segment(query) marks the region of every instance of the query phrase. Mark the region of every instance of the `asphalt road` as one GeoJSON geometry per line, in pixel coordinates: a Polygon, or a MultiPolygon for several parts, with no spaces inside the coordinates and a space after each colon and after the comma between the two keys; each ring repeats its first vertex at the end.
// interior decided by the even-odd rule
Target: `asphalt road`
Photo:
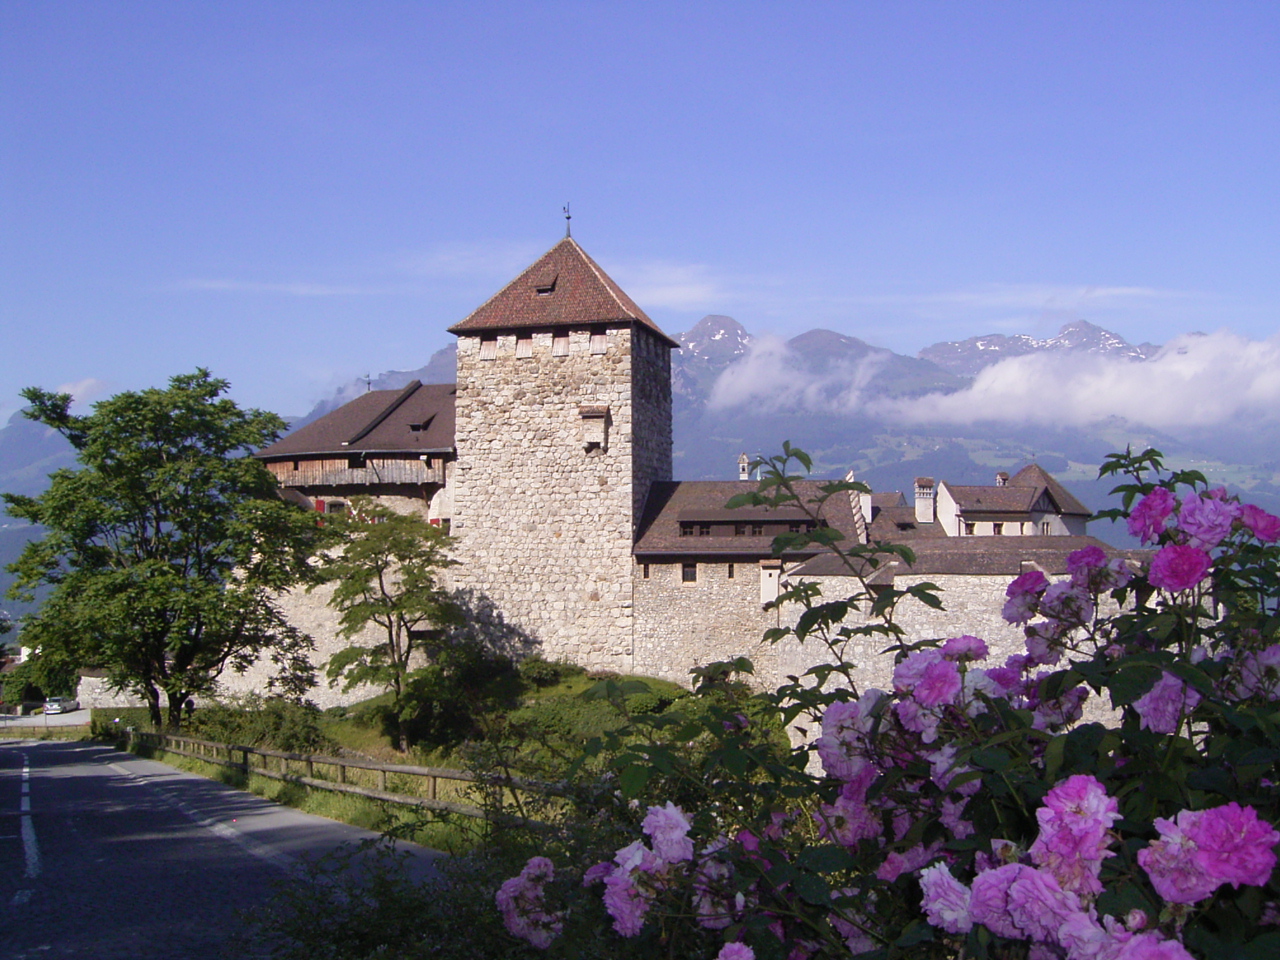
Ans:
{"type": "MultiPolygon", "coordinates": [[[[357,828],[301,813],[164,765],[94,744],[50,741],[0,741],[0,959],[73,958],[96,960],[215,960],[253,957],[260,952],[244,936],[250,928],[242,918],[295,876],[303,862],[376,835],[357,828]]],[[[436,853],[407,845],[414,873],[429,876],[436,853]]]]}

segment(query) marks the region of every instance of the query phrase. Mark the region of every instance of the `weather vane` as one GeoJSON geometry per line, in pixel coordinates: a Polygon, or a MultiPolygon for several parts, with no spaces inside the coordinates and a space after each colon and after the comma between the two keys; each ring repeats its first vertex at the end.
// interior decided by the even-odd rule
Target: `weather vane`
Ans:
{"type": "Polygon", "coordinates": [[[363,378],[357,378],[366,384],[366,392],[369,392],[371,389],[371,385],[372,381],[371,374],[367,373],[363,378]]]}
{"type": "Polygon", "coordinates": [[[566,221],[566,238],[571,237],[570,223],[571,217],[570,210],[570,206],[567,201],[563,209],[566,221]]]}

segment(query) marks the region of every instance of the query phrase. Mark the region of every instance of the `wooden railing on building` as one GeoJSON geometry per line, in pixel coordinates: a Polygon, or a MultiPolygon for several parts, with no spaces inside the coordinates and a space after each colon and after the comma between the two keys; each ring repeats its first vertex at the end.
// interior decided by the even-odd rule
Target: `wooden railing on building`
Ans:
{"type": "MultiPolygon", "coordinates": [[[[226,744],[173,735],[131,731],[127,735],[130,743],[174,753],[251,774],[303,785],[311,788],[351,794],[381,801],[455,813],[477,819],[490,816],[479,805],[440,798],[442,782],[449,785],[447,791],[466,795],[471,785],[495,783],[465,771],[443,768],[381,763],[374,761],[292,753],[257,747],[226,744]],[[418,793],[400,793],[389,789],[389,777],[392,786],[416,782],[420,785],[418,793]],[[376,787],[352,781],[373,778],[376,787]],[[454,783],[469,785],[460,790],[454,783]]],[[[529,784],[505,783],[506,788],[529,789],[529,784]]]]}

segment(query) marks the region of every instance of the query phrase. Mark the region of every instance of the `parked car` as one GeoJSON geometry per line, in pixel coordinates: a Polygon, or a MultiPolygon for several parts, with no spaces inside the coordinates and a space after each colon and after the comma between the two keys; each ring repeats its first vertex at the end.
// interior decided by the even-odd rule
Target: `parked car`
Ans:
{"type": "Polygon", "coordinates": [[[45,715],[68,713],[80,709],[80,704],[74,698],[51,697],[46,700],[45,707],[45,715]]]}

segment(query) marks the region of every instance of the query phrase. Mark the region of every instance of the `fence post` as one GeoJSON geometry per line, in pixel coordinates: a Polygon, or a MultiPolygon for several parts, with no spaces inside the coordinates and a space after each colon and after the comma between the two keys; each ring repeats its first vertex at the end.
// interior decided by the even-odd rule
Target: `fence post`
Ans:
{"type": "Polygon", "coordinates": [[[428,778],[428,798],[433,801],[437,799],[437,778],[433,775],[428,778]]]}
{"type": "Polygon", "coordinates": [[[309,754],[305,762],[306,772],[306,776],[309,778],[314,778],[314,762],[312,757],[309,754]]]}
{"type": "Polygon", "coordinates": [[[378,776],[379,788],[385,792],[387,788],[387,771],[384,769],[378,771],[378,776]]]}
{"type": "Polygon", "coordinates": [[[338,779],[339,784],[346,784],[347,780],[346,775],[346,766],[340,763],[337,765],[338,779]]]}

